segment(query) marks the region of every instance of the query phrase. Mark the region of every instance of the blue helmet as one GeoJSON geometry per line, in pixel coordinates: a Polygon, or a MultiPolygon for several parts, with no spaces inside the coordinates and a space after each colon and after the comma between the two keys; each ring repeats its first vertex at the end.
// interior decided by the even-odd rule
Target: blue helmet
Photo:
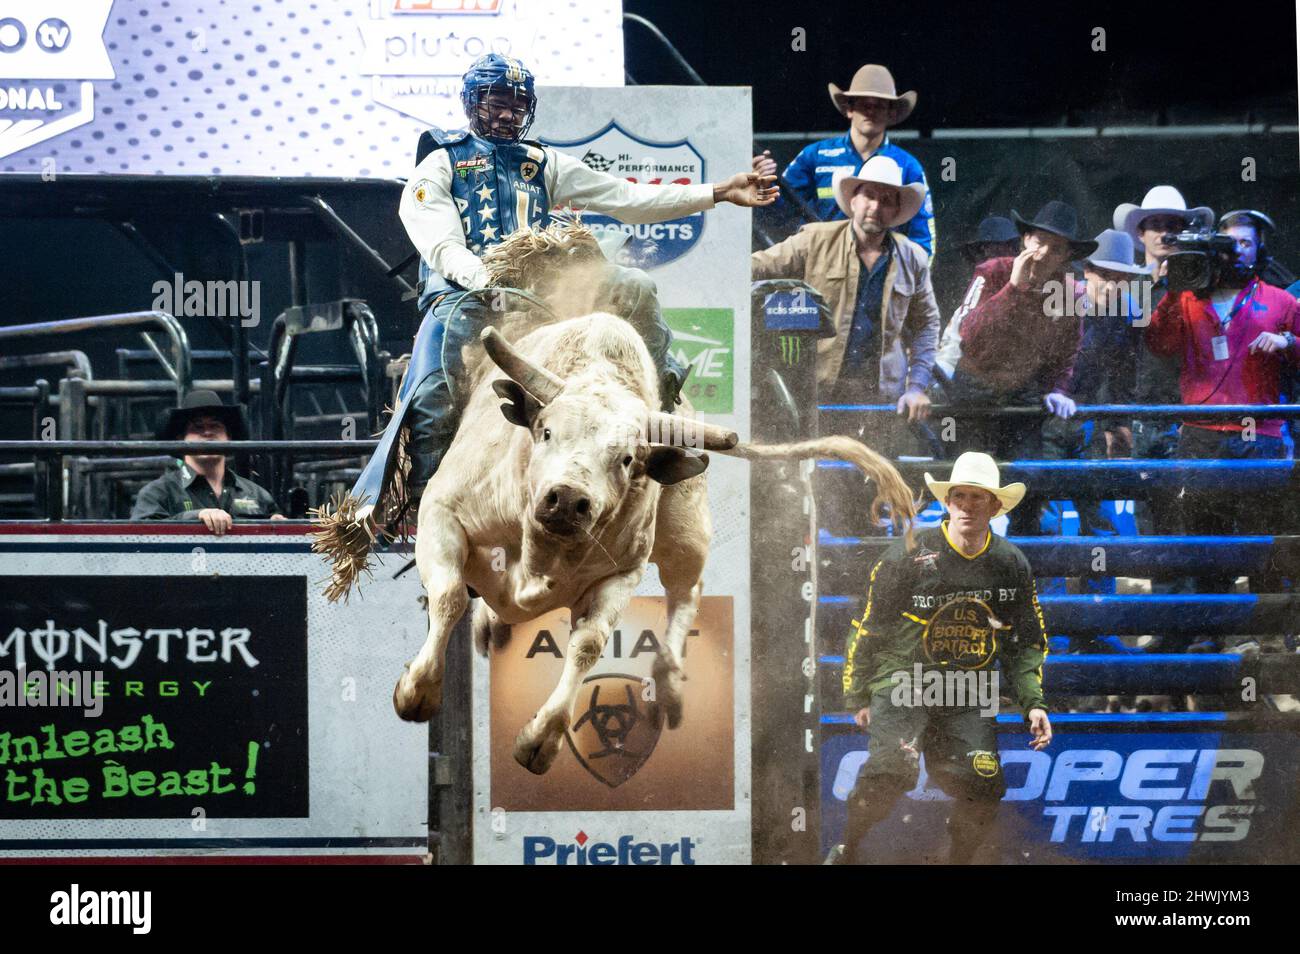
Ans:
{"type": "Polygon", "coordinates": [[[490,141],[502,143],[516,142],[523,138],[533,121],[536,103],[533,74],[518,59],[491,52],[479,57],[464,74],[461,98],[463,107],[471,128],[476,134],[490,141]],[[525,113],[516,112],[509,135],[491,135],[491,127],[479,115],[478,108],[484,96],[493,91],[509,93],[525,100],[528,106],[525,113]]]}

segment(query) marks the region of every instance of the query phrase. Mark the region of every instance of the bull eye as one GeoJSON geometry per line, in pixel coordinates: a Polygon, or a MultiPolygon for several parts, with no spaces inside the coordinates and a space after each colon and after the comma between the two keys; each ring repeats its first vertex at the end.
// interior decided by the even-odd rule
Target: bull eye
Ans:
{"type": "Polygon", "coordinates": [[[543,441],[549,441],[551,437],[551,432],[549,428],[543,428],[543,441]]]}
{"type": "Polygon", "coordinates": [[[629,454],[624,457],[622,463],[625,468],[630,466],[633,460],[633,456],[629,454]]]}

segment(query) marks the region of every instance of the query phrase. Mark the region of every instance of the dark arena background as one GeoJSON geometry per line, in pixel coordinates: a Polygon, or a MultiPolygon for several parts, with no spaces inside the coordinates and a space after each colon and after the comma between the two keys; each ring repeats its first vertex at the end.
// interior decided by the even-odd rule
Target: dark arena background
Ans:
{"type": "MultiPolygon", "coordinates": [[[[872,777],[899,781],[873,825],[838,860],[952,872],[949,863],[1107,870],[1106,917],[1154,910],[1116,899],[1124,870],[1156,865],[1155,887],[1239,888],[1226,871],[1300,862],[1300,482],[1294,462],[1300,322],[1300,150],[1295,9],[1284,4],[1204,11],[1137,4],[801,4],[632,0],[0,0],[0,861],[6,864],[811,865],[836,856],[872,777]],[[1002,675],[977,722],[997,740],[948,757],[1004,785],[963,857],[965,789],[946,786],[937,735],[902,739],[904,775],[873,775],[860,679],[913,622],[933,664],[926,597],[872,590],[900,623],[867,605],[874,570],[902,531],[870,504],[889,490],[841,455],[751,461],[709,453],[708,519],[658,523],[666,553],[709,539],[695,616],[677,636],[659,567],[634,578],[592,664],[574,669],[568,635],[591,621],[567,604],[490,631],[477,653],[470,612],[451,620],[436,707],[399,720],[391,687],[439,626],[416,559],[416,532],[439,554],[453,546],[413,495],[347,599],[329,599],[330,560],[312,549],[325,519],[401,426],[405,493],[417,487],[422,327],[456,328],[445,306],[506,329],[471,293],[466,263],[554,210],[571,208],[605,245],[603,267],[639,288],[637,303],[580,279],[511,299],[512,340],[551,319],[612,310],[646,336],[645,315],[673,332],[665,360],[689,367],[676,411],[755,445],[852,438],[885,455],[916,501],[915,533],[965,561],[959,596],[982,606],[996,658],[971,676],[1002,675]],[[953,540],[926,475],[943,482],[967,450],[991,454],[1000,486],[1026,484],[1024,501],[990,525],[1027,559],[1042,623],[1003,630],[995,576],[953,540]],[[536,114],[522,144],[463,133],[462,77],[482,54],[506,57],[482,94],[535,88],[536,114]],[[522,754],[516,736],[572,677],[577,687],[548,753],[522,754]],[[1038,640],[1048,746],[1013,685],[1013,660],[1038,640]],[[1184,233],[1165,279],[1145,235],[1184,233]],[[662,695],[673,640],[680,639],[680,715],[662,695]],[[1169,878],[1174,866],[1217,866],[1215,878],[1169,878]],[[196,445],[225,437],[224,456],[196,445]]],[[[486,500],[471,447],[522,434],[495,411],[458,436],[427,493],[486,500]]],[[[482,556],[511,580],[518,539],[482,556]]],[[[1233,917],[1227,894],[1210,904],[1168,910],[1233,917]]],[[[519,521],[540,520],[521,485],[519,521]]],[[[453,379],[448,413],[470,414],[453,379]]]]}

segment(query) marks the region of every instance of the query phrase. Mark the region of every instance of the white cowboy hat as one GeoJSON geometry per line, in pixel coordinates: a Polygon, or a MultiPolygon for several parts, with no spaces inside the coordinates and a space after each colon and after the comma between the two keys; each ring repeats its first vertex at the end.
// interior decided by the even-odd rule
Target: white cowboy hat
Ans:
{"type": "Polygon", "coordinates": [[[924,474],[925,483],[938,501],[945,502],[950,488],[957,486],[971,486],[992,492],[1000,500],[1001,507],[995,516],[1009,512],[1020,503],[1026,492],[1025,484],[1017,482],[1001,486],[997,464],[990,455],[979,452],[967,452],[960,455],[954,463],[949,481],[935,481],[928,472],[924,474]]]}
{"type": "Polygon", "coordinates": [[[1139,205],[1124,203],[1117,207],[1113,216],[1114,229],[1128,233],[1140,244],[1141,238],[1138,226],[1143,219],[1155,215],[1172,215],[1184,219],[1189,227],[1208,227],[1213,224],[1214,216],[1212,209],[1205,207],[1188,208],[1182,194],[1175,187],[1168,185],[1157,185],[1150,189],[1139,205]]]}
{"type": "Polygon", "coordinates": [[[866,64],[855,73],[848,90],[843,90],[834,83],[828,83],[828,91],[837,110],[847,117],[848,98],[871,97],[889,101],[892,105],[890,118],[887,125],[896,125],[908,117],[915,106],[918,97],[914,90],[898,95],[892,74],[885,66],[874,64],[866,64]]]}
{"type": "Polygon", "coordinates": [[[837,204],[846,217],[853,218],[849,206],[849,199],[860,184],[867,182],[882,184],[890,187],[897,193],[899,200],[899,210],[894,219],[885,224],[887,228],[893,228],[908,222],[916,215],[925,199],[925,186],[920,183],[902,184],[902,169],[893,159],[875,154],[864,163],[856,176],[843,169],[836,171],[833,176],[832,184],[837,204]]]}

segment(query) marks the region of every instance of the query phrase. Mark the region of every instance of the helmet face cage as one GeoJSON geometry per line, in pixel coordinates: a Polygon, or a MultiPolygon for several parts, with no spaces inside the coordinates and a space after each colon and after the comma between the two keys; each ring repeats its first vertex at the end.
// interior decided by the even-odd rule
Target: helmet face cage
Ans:
{"type": "Polygon", "coordinates": [[[520,61],[497,54],[487,54],[473,64],[463,77],[462,104],[471,128],[476,134],[490,141],[501,143],[517,142],[526,134],[533,121],[536,103],[532,75],[520,61]],[[511,123],[510,135],[505,136],[491,136],[491,120],[479,113],[489,93],[512,96],[522,101],[526,106],[515,108],[511,123]]]}
{"type": "Polygon", "coordinates": [[[523,85],[500,82],[489,85],[482,85],[466,89],[463,94],[462,102],[472,130],[481,137],[496,142],[517,142],[525,136],[534,119],[536,99],[523,85]],[[511,124],[511,135],[502,137],[491,135],[491,122],[479,113],[485,99],[491,93],[511,95],[527,104],[523,109],[516,105],[511,124]]]}

